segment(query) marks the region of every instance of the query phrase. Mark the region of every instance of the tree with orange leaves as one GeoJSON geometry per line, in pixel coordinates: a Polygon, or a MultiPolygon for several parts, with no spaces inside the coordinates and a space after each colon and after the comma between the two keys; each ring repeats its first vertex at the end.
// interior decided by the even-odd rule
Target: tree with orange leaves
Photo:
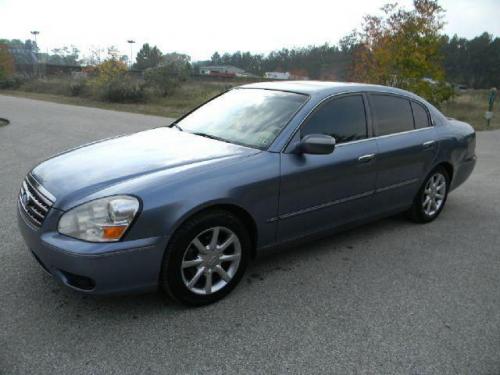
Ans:
{"type": "Polygon", "coordinates": [[[359,35],[358,45],[354,52],[353,63],[353,80],[381,84],[403,88],[414,92],[437,104],[449,97],[452,91],[444,82],[444,73],[441,48],[443,39],[441,33],[444,24],[442,20],[444,11],[437,0],[414,0],[413,9],[408,10],[399,7],[397,3],[388,4],[381,8],[383,15],[369,15],[364,18],[362,31],[359,35]]]}
{"type": "Polygon", "coordinates": [[[6,79],[7,78],[13,74],[14,74],[15,70],[14,60],[9,51],[7,46],[2,44],[1,46],[0,44],[0,80],[6,79]]]}

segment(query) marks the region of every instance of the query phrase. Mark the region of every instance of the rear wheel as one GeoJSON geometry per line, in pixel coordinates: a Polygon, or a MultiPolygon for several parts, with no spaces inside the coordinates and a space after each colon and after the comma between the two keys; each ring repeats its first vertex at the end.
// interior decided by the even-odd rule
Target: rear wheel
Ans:
{"type": "Polygon", "coordinates": [[[425,223],[434,220],[441,212],[445,204],[447,198],[449,187],[449,175],[443,167],[437,167],[427,177],[417,195],[409,212],[411,218],[416,222],[425,223]]]}
{"type": "Polygon", "coordinates": [[[238,218],[226,211],[213,211],[202,214],[191,219],[181,226],[171,239],[165,256],[160,283],[163,290],[176,300],[188,305],[202,305],[212,303],[226,296],[239,282],[247,266],[251,243],[246,229],[238,218]]]}

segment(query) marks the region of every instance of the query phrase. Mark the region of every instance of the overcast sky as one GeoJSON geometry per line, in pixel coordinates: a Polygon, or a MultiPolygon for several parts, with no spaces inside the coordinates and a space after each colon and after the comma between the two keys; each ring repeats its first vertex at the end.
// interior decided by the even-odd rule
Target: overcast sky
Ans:
{"type": "MultiPolygon", "coordinates": [[[[197,1],[193,0],[161,1],[146,0],[138,1],[87,0],[83,1],[59,0],[0,0],[0,38],[30,39],[30,30],[39,30],[38,43],[43,51],[66,45],[76,45],[85,55],[91,46],[104,47],[115,44],[123,53],[130,54],[126,39],[135,39],[134,54],[142,43],[147,42],[158,45],[163,52],[177,51],[191,55],[193,60],[208,59],[215,50],[233,52],[238,50],[264,53],[283,47],[303,46],[327,42],[336,43],[341,37],[359,26],[363,16],[377,11],[387,0],[324,0],[286,1],[260,0],[246,1],[241,6],[238,0],[197,1]]],[[[486,31],[500,37],[500,0],[442,0],[441,4],[447,11],[445,32],[469,38],[486,31]]],[[[400,4],[407,6],[411,5],[411,0],[400,0],[400,4]]]]}

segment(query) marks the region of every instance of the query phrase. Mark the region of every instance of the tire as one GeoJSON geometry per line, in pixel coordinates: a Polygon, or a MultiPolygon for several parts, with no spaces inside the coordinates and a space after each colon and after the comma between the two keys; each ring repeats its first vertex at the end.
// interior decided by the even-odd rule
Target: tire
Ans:
{"type": "Polygon", "coordinates": [[[247,267],[251,252],[251,241],[247,230],[240,220],[232,214],[223,210],[216,210],[203,213],[188,220],[175,232],[167,247],[162,266],[160,278],[160,286],[165,293],[173,299],[188,306],[197,306],[206,305],[218,301],[231,292],[241,279],[247,267]]]}
{"type": "Polygon", "coordinates": [[[444,207],[446,202],[449,190],[450,180],[449,176],[445,168],[438,166],[428,175],[418,192],[408,213],[410,218],[414,221],[420,223],[427,223],[436,219],[444,207]],[[443,186],[440,189],[439,186],[443,186]]]}

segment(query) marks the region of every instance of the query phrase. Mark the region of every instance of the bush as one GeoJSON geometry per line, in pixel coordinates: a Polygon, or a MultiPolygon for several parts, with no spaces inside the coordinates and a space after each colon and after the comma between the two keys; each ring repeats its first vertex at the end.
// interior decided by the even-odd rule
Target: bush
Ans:
{"type": "Polygon", "coordinates": [[[102,99],[107,101],[120,103],[143,102],[146,98],[144,86],[138,82],[126,77],[121,77],[109,81],[99,87],[99,93],[102,99]]]}
{"type": "Polygon", "coordinates": [[[125,63],[121,61],[113,59],[109,59],[96,66],[97,76],[97,80],[98,84],[106,84],[118,78],[126,75],[127,71],[127,67],[125,63]]]}
{"type": "Polygon", "coordinates": [[[186,68],[186,64],[181,64],[174,62],[169,62],[164,65],[158,67],[146,69],[144,73],[144,78],[147,86],[153,89],[161,96],[165,96],[169,95],[179,86],[181,81],[185,81],[190,73],[186,68]]]}
{"type": "Polygon", "coordinates": [[[87,90],[87,85],[86,80],[78,80],[76,81],[72,81],[70,84],[70,92],[71,96],[84,96],[87,90]]]}
{"type": "MultiPolygon", "coordinates": [[[[143,85],[137,81],[127,76],[127,67],[124,62],[114,59],[109,59],[100,64],[95,67],[96,77],[91,82],[94,95],[103,100],[111,102],[123,103],[128,102],[140,102],[144,101],[146,97],[143,85]]],[[[75,86],[75,92],[83,88],[75,86]]]]}
{"type": "Polygon", "coordinates": [[[0,80],[0,89],[10,89],[14,90],[17,89],[23,84],[24,80],[22,76],[19,76],[15,75],[7,78],[1,79],[0,80]]]}
{"type": "Polygon", "coordinates": [[[454,90],[452,86],[446,83],[441,81],[437,82],[429,82],[421,80],[411,85],[407,89],[421,96],[434,105],[438,107],[444,102],[452,98],[454,94],[454,90]]]}

